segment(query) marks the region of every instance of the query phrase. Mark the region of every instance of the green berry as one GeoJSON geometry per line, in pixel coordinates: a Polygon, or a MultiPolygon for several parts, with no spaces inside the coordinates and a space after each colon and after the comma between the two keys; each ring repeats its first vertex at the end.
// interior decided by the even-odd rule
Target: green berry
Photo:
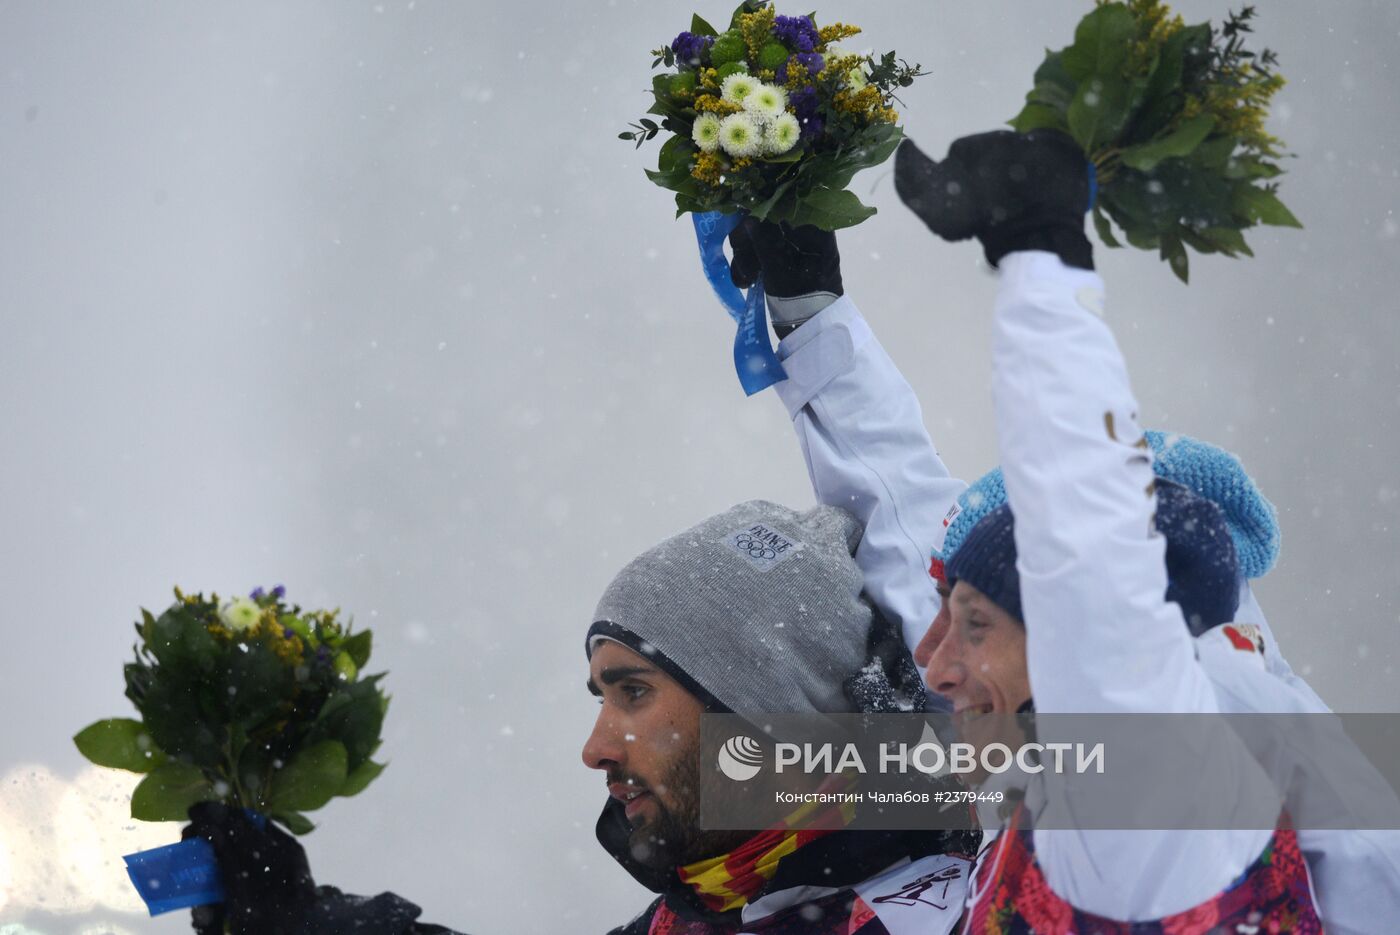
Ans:
{"type": "Polygon", "coordinates": [[[712,66],[718,68],[726,64],[745,61],[747,56],[747,47],[741,35],[736,29],[723,34],[716,39],[710,50],[710,57],[712,66]]]}
{"type": "Polygon", "coordinates": [[[760,49],[757,60],[759,68],[776,71],[786,62],[790,54],[788,50],[782,43],[775,41],[770,41],[760,49]]]}

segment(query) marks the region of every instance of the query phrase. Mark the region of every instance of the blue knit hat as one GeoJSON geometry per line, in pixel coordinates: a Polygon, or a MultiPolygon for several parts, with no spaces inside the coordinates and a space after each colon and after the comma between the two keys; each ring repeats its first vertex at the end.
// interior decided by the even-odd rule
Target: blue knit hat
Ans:
{"type": "Polygon", "coordinates": [[[1017,620],[1023,621],[1014,537],[1014,521],[1009,504],[1003,503],[985,514],[965,536],[963,542],[945,568],[948,583],[950,587],[960,580],[966,581],[1017,620]]]}
{"type": "MultiPolygon", "coordinates": [[[[1263,577],[1276,563],[1282,541],[1275,508],[1262,494],[1234,454],[1188,436],[1149,430],[1144,434],[1154,455],[1153,469],[1159,478],[1178,483],[1220,506],[1233,539],[1241,575],[1249,580],[1263,577]]],[[[962,493],[948,525],[943,547],[932,552],[935,567],[949,564],[979,521],[1007,501],[1001,469],[993,468],[962,493]]]]}
{"type": "MultiPolygon", "coordinates": [[[[1239,567],[1230,531],[1221,506],[1176,483],[1160,478],[1157,484],[1156,529],[1167,539],[1166,558],[1168,585],[1164,598],[1178,604],[1193,636],[1233,619],[1238,605],[1239,567]]],[[[945,568],[949,586],[961,580],[971,584],[1017,620],[1024,622],[1016,563],[1014,520],[1009,505],[1004,503],[985,514],[968,533],[945,568]]]]}

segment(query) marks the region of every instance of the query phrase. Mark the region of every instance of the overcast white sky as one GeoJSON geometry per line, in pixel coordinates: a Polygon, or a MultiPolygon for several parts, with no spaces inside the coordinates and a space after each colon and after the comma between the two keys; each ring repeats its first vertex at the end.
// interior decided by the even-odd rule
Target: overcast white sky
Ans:
{"type": "MultiPolygon", "coordinates": [[[[391,767],[366,795],[324,809],[306,843],[317,878],[359,893],[391,888],[424,906],[426,919],[475,933],[602,931],[631,917],[649,898],[595,845],[591,827],[606,793],[578,753],[596,709],[584,689],[583,634],[601,587],[638,550],[736,501],[760,496],[802,506],[812,501],[782,405],[770,395],[745,400],[728,362],[732,327],[701,278],[691,228],[640,172],[656,158],[614,138],[647,104],[649,52],[687,26],[692,7],[674,2],[519,3],[0,3],[0,583],[0,712],[0,931],[72,935],[105,921],[133,933],[184,930],[187,914],[153,920],[120,911],[122,847],[176,838],[175,826],[133,829],[112,779],[88,774],[68,738],[94,718],[130,714],[120,680],[138,607],[163,607],[173,585],[230,592],[283,581],[301,603],[339,605],[376,630],[376,660],[395,699],[384,736],[391,767]]],[[[1257,42],[1278,49],[1287,78],[1273,124],[1294,151],[1282,195],[1308,228],[1252,233],[1256,260],[1201,259],[1185,288],[1152,256],[1099,249],[1114,327],[1129,359],[1146,424],[1204,437],[1237,451],[1282,512],[1284,558],[1257,591],[1292,663],[1338,709],[1397,710],[1400,648],[1400,442],[1400,254],[1399,7],[1376,0],[1270,2],[1262,6],[1257,42]]],[[[887,169],[855,181],[880,215],[841,238],[846,286],[924,400],[927,425],[953,469],[973,477],[993,464],[987,326],[993,285],[972,245],[938,245],[897,202],[887,169]]],[[[905,95],[907,131],[931,152],[1014,115],[1044,46],[1064,45],[1087,2],[910,2],[823,7],[821,17],[865,26],[854,48],[896,49],[932,72],[905,95]]],[[[1224,13],[1224,4],[1179,3],[1190,22],[1224,13]]]]}

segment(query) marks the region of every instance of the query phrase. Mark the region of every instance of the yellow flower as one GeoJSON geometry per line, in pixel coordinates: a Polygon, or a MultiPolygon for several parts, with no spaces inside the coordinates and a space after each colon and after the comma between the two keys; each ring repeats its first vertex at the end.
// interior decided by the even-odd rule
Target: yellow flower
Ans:
{"type": "Polygon", "coordinates": [[[833,103],[837,110],[849,113],[870,115],[875,118],[884,108],[884,102],[878,87],[870,84],[858,90],[844,89],[837,92],[833,99],[833,103]]]}
{"type": "Polygon", "coordinates": [[[766,6],[758,11],[740,16],[740,29],[747,47],[750,59],[757,60],[760,49],[771,39],[771,31],[775,21],[775,10],[770,6],[766,6]]]}
{"type": "Polygon", "coordinates": [[[818,29],[819,43],[816,51],[824,51],[824,47],[830,43],[854,36],[862,32],[860,27],[844,24],[839,22],[818,29]]]}
{"type": "Polygon", "coordinates": [[[709,95],[704,95],[697,98],[694,105],[697,113],[712,113],[720,115],[726,115],[743,111],[742,105],[709,95]]]}
{"type": "Polygon", "coordinates": [[[725,164],[722,158],[717,154],[703,152],[698,154],[691,172],[692,177],[705,184],[713,186],[718,186],[725,171],[725,164]]]}

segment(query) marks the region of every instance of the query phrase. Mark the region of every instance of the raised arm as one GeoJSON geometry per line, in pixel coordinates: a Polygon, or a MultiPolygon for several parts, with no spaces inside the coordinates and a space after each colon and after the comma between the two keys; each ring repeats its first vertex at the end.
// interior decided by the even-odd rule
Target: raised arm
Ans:
{"type": "Polygon", "coordinates": [[[785,335],[777,350],[789,378],[774,387],[790,414],[817,501],[853,512],[866,526],[857,554],[868,596],[901,633],[912,651],[939,610],[939,598],[928,572],[930,549],[941,544],[943,518],[967,484],[949,474],[924,427],[920,406],[913,391],[842,287],[835,235],[810,228],[789,229],[749,222],[745,229],[750,240],[736,244],[735,281],[752,281],[744,273],[762,268],[776,328],[785,335]]]}
{"type": "Polygon", "coordinates": [[[1027,626],[1028,664],[1037,710],[1047,712],[1216,712],[1215,690],[1195,660],[1193,645],[1179,607],[1166,601],[1165,539],[1154,531],[1154,476],[1122,356],[1101,315],[1104,286],[1094,271],[1070,268],[1049,252],[1016,252],[1002,260],[993,339],[994,391],[1000,451],[1008,498],[1016,521],[1016,542],[1027,626]]]}
{"type": "MultiPolygon", "coordinates": [[[[993,337],[994,393],[1002,468],[1012,514],[1029,684],[1037,713],[1212,714],[1220,710],[1209,678],[1197,662],[1181,608],[1167,599],[1166,542],[1154,525],[1156,502],[1151,455],[1140,428],[1123,358],[1102,318],[1103,291],[1082,226],[1089,185],[1082,153],[1063,136],[1002,133],[960,139],[940,165],[905,144],[895,177],[904,201],[944,239],[979,238],[990,262],[1001,270],[993,337]]],[[[1152,920],[1195,907],[1228,888],[1262,853],[1271,831],[1035,831],[1036,857],[1054,891],[1080,909],[1119,920],[1152,920]]],[[[1225,723],[1203,723],[1190,737],[1192,772],[1173,778],[1176,792],[1241,809],[1269,801],[1269,781],[1225,723]]],[[[1114,740],[1115,779],[1148,794],[1161,787],[1159,735],[1146,733],[1114,740]]],[[[1072,781],[1045,773],[1046,798],[1081,829],[1100,803],[1072,781]]],[[[1234,556],[1231,548],[1224,584],[1213,592],[1234,601],[1234,556]]],[[[1038,724],[1043,741],[1051,728],[1038,724]]]]}

